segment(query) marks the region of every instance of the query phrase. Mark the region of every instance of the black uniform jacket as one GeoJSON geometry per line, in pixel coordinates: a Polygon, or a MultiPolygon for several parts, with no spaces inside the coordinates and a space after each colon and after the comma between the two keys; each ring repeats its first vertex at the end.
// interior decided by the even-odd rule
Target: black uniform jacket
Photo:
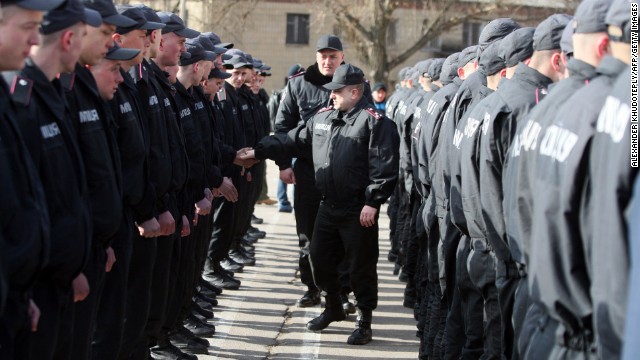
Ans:
{"type": "MultiPolygon", "coordinates": [[[[621,276],[607,270],[607,274],[591,274],[590,259],[600,254],[593,253],[590,242],[592,235],[588,226],[581,224],[580,209],[583,201],[590,201],[585,195],[585,188],[589,180],[588,162],[591,142],[596,129],[598,115],[616,77],[625,70],[626,65],[615,58],[606,56],[601,62],[597,69],[599,75],[571,96],[557,112],[555,118],[543,120],[540,145],[536,153],[533,190],[536,195],[533,210],[532,238],[529,270],[531,294],[533,300],[542,304],[549,315],[559,321],[569,333],[578,334],[592,329],[593,308],[591,292],[592,280],[612,281],[610,276],[621,276]]],[[[614,162],[619,159],[607,159],[614,162]]]]}
{"type": "Polygon", "coordinates": [[[109,103],[118,127],[117,134],[123,177],[123,190],[124,204],[132,209],[135,221],[141,223],[150,219],[156,215],[155,207],[156,197],[155,189],[149,180],[149,166],[148,162],[149,144],[148,132],[145,125],[147,121],[143,120],[144,114],[141,108],[137,90],[133,79],[129,73],[121,70],[121,74],[124,80],[119,86],[114,98],[109,103]]]}
{"type": "Polygon", "coordinates": [[[76,138],[70,126],[62,89],[58,80],[50,82],[46,75],[29,59],[27,65],[21,72],[20,76],[29,80],[34,84],[29,98],[19,97],[16,101],[19,117],[19,125],[40,176],[46,196],[50,220],[51,245],[48,264],[45,269],[49,276],[55,277],[67,284],[82,270],[86,262],[91,243],[91,222],[86,201],[87,189],[84,167],[76,138]]]}
{"type": "Polygon", "coordinates": [[[107,246],[109,241],[118,230],[122,216],[122,180],[119,149],[116,138],[117,126],[106,103],[99,95],[95,81],[90,70],[76,63],[75,73],[72,84],[63,80],[67,89],[66,96],[69,107],[71,122],[77,134],[80,150],[82,154],[87,177],[93,232],[94,246],[107,246]]]}
{"type": "Polygon", "coordinates": [[[12,291],[25,292],[29,290],[37,274],[47,260],[49,245],[49,233],[50,229],[48,211],[42,184],[40,178],[18,127],[16,111],[7,85],[2,77],[0,77],[0,184],[3,188],[0,192],[0,237],[4,240],[2,246],[2,272],[12,291]]]}
{"type": "Polygon", "coordinates": [[[512,260],[507,241],[502,203],[502,172],[507,156],[507,151],[515,135],[517,125],[543,97],[552,80],[521,62],[517,67],[513,77],[498,88],[494,104],[489,112],[490,116],[484,119],[480,150],[480,190],[484,221],[486,228],[488,241],[499,260],[505,263],[512,260]]]}
{"type": "Polygon", "coordinates": [[[631,145],[631,108],[630,93],[631,75],[630,68],[626,69],[614,84],[611,94],[607,98],[596,123],[589,160],[589,186],[581,212],[583,219],[581,223],[587,225],[592,249],[591,266],[592,281],[591,292],[594,310],[594,327],[599,355],[601,359],[617,358],[621,356],[622,340],[624,336],[625,322],[632,321],[627,312],[627,290],[629,286],[630,256],[630,246],[627,230],[630,224],[628,208],[633,194],[633,185],[639,169],[630,163],[631,145]]]}
{"type": "Polygon", "coordinates": [[[155,190],[157,211],[161,213],[168,210],[169,190],[171,182],[172,170],[171,154],[169,144],[168,128],[166,123],[164,111],[164,99],[162,91],[153,74],[150,63],[145,59],[142,63],[131,68],[129,72],[134,79],[140,104],[140,112],[144,115],[141,119],[148,134],[148,145],[149,181],[155,190]]]}
{"type": "Polygon", "coordinates": [[[549,94],[533,108],[523,121],[518,121],[516,135],[509,150],[503,172],[504,215],[508,242],[513,260],[517,262],[522,269],[527,264],[531,239],[532,209],[534,198],[531,187],[531,180],[534,175],[534,152],[539,147],[541,127],[539,123],[545,119],[551,119],[563,103],[580,88],[589,82],[596,74],[596,70],[593,66],[574,58],[567,65],[571,76],[550,87],[549,94]]]}
{"type": "Polygon", "coordinates": [[[377,112],[364,96],[350,112],[345,114],[332,108],[323,109],[311,120],[288,133],[264,138],[256,148],[256,157],[262,159],[269,157],[275,159],[295,155],[302,152],[312,152],[317,187],[327,202],[348,206],[357,206],[368,205],[378,208],[392,193],[398,177],[399,147],[399,138],[393,122],[377,112]]]}

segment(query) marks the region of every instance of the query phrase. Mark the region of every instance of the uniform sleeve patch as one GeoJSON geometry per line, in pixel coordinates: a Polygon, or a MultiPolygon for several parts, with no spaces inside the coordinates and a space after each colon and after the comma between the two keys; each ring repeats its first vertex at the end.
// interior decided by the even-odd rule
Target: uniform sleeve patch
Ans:
{"type": "Polygon", "coordinates": [[[297,73],[288,77],[288,79],[292,79],[300,76],[305,74],[305,71],[301,71],[297,73]]]}
{"type": "Polygon", "coordinates": [[[333,109],[332,107],[323,107],[325,108],[321,108],[318,112],[319,113],[325,112],[330,110],[334,110],[333,109]]]}
{"type": "Polygon", "coordinates": [[[381,120],[383,118],[382,114],[379,113],[376,109],[372,108],[367,108],[366,111],[377,120],[381,120]]]}
{"type": "Polygon", "coordinates": [[[16,76],[14,79],[10,89],[12,96],[13,100],[18,103],[28,106],[30,102],[33,86],[33,80],[20,76],[16,76]]]}

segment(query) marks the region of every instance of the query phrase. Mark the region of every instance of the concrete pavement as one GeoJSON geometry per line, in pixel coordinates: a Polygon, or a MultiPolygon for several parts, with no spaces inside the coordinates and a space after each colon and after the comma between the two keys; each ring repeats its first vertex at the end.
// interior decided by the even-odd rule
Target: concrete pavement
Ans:
{"type": "MultiPolygon", "coordinates": [[[[265,222],[257,227],[267,232],[267,237],[256,242],[256,266],[244,267],[244,272],[235,276],[242,281],[241,289],[234,291],[226,291],[218,297],[219,305],[214,309],[215,317],[211,322],[216,326],[216,334],[210,340],[210,356],[198,355],[199,359],[346,359],[417,359],[419,342],[415,335],[416,328],[411,309],[402,307],[404,284],[398,281],[397,276],[392,275],[393,265],[386,260],[389,247],[389,224],[385,206],[380,217],[380,257],[378,265],[379,287],[379,305],[373,316],[373,342],[363,346],[350,346],[345,341],[355,327],[355,315],[350,315],[347,320],[333,324],[321,332],[306,331],[305,324],[322,312],[320,306],[305,309],[296,307],[295,302],[306,290],[297,277],[298,245],[293,214],[279,213],[277,206],[258,205],[255,214],[265,222]]],[[[268,166],[269,197],[276,199],[277,167],[271,161],[268,166]]]]}

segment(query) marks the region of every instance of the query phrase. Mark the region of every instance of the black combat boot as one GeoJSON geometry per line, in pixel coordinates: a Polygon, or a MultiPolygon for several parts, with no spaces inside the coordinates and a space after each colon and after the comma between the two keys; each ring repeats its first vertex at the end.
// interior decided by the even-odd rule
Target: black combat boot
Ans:
{"type": "Polygon", "coordinates": [[[339,296],[337,294],[325,296],[325,309],[320,316],[313,319],[307,323],[307,329],[314,331],[319,331],[325,329],[332,322],[345,320],[346,316],[342,308],[339,296]]]}
{"type": "Polygon", "coordinates": [[[368,309],[362,309],[358,308],[358,315],[356,323],[356,328],[353,332],[349,337],[347,342],[351,345],[363,345],[369,343],[372,339],[371,321],[372,319],[372,310],[368,309]]]}

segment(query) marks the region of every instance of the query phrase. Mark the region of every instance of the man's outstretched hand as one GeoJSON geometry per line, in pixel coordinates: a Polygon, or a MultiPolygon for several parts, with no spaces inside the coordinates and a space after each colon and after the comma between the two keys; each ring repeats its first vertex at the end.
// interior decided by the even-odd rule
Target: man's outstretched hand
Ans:
{"type": "Polygon", "coordinates": [[[234,160],[234,164],[245,168],[249,168],[256,164],[260,162],[259,160],[255,159],[255,152],[251,147],[247,147],[241,149],[237,151],[236,156],[234,160]]]}

